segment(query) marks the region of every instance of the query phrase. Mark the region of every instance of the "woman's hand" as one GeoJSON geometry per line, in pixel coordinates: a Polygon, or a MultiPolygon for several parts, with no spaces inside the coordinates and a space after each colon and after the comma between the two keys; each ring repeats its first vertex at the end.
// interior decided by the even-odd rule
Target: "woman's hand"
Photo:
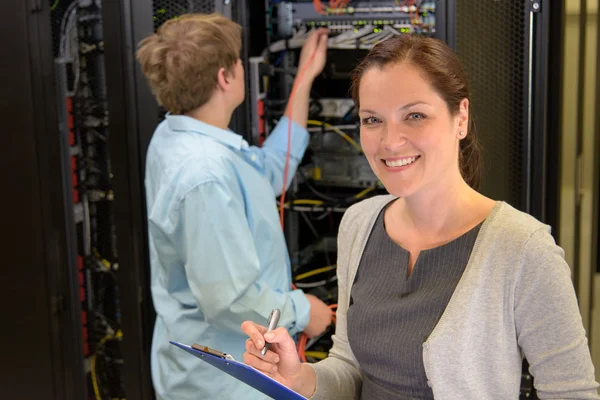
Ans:
{"type": "Polygon", "coordinates": [[[250,337],[246,342],[246,351],[243,356],[244,362],[249,365],[270,376],[285,386],[301,394],[306,397],[310,397],[314,393],[316,385],[316,378],[313,369],[309,366],[302,364],[299,359],[295,343],[285,328],[281,327],[267,333],[267,328],[246,320],[241,326],[244,333],[250,337]],[[269,349],[263,357],[260,353],[264,346],[265,342],[271,343],[269,349]]]}

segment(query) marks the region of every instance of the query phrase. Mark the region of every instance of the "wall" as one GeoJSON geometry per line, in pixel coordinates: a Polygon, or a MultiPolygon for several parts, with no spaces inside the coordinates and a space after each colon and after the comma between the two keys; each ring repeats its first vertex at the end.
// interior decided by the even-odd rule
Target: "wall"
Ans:
{"type": "Polygon", "coordinates": [[[598,25],[598,0],[587,0],[586,10],[580,10],[581,0],[566,0],[563,72],[563,108],[561,168],[562,176],[561,181],[560,244],[565,251],[567,260],[572,268],[577,264],[577,294],[584,323],[588,336],[596,370],[596,378],[600,381],[600,308],[594,305],[600,304],[600,274],[595,273],[595,262],[592,258],[593,218],[599,218],[593,215],[594,189],[594,171],[598,164],[600,155],[595,154],[596,85],[598,77],[597,33],[598,25]],[[580,54],[580,32],[582,11],[586,14],[585,51],[580,54]],[[584,62],[584,83],[583,100],[580,104],[578,94],[578,82],[581,62],[584,62]],[[580,200],[581,214],[579,227],[580,241],[576,244],[575,235],[578,225],[576,221],[576,201],[580,200]],[[581,152],[578,159],[576,146],[580,115],[583,137],[581,152]],[[580,184],[577,184],[579,174],[580,184]]]}

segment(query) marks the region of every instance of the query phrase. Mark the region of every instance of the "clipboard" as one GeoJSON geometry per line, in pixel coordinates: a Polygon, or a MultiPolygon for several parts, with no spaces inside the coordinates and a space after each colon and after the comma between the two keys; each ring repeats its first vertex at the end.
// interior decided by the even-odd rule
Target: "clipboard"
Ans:
{"type": "Polygon", "coordinates": [[[268,376],[254,368],[244,363],[234,360],[232,356],[207,348],[200,350],[197,345],[191,346],[174,341],[169,342],[178,347],[204,361],[272,398],[278,400],[307,400],[305,397],[290,389],[268,376]]]}

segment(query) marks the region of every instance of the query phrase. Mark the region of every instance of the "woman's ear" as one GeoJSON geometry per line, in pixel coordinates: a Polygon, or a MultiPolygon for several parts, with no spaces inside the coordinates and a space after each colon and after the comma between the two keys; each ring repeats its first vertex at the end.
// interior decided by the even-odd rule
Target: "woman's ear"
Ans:
{"type": "Polygon", "coordinates": [[[457,137],[460,139],[464,138],[468,134],[469,116],[469,100],[465,98],[461,100],[457,116],[457,137]]]}

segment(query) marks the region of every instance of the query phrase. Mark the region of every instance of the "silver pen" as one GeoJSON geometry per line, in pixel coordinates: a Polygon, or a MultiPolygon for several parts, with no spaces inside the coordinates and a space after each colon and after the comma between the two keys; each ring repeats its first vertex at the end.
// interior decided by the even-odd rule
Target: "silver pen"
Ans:
{"type": "MultiPolygon", "coordinates": [[[[274,309],[270,314],[267,323],[267,331],[266,333],[273,331],[277,326],[280,316],[280,310],[278,309],[274,309]]],[[[265,341],[265,345],[261,351],[261,355],[264,356],[266,353],[268,349],[270,344],[265,341]]]]}

